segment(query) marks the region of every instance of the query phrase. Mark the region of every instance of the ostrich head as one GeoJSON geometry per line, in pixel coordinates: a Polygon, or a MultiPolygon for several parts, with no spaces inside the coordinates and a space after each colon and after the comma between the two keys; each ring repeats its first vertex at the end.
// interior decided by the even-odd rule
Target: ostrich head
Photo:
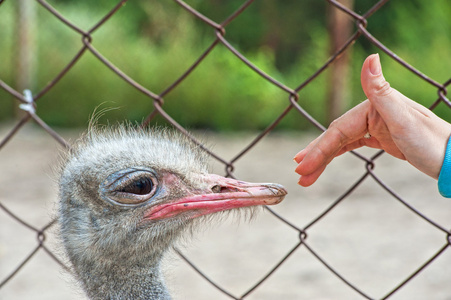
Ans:
{"type": "Polygon", "coordinates": [[[275,184],[252,184],[207,173],[205,156],[191,143],[175,133],[162,130],[141,131],[124,126],[114,130],[93,130],[70,151],[62,165],[59,184],[60,200],[59,214],[62,241],[77,278],[90,298],[107,299],[163,299],[170,298],[160,274],[160,261],[164,253],[187,228],[192,228],[194,220],[203,219],[198,217],[236,208],[279,203],[287,193],[282,186],[275,184]]]}

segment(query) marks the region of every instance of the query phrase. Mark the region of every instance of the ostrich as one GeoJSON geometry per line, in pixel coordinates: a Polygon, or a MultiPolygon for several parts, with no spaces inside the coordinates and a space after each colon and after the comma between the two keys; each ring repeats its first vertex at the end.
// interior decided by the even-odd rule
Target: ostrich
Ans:
{"type": "Polygon", "coordinates": [[[154,129],[150,131],[139,130],[130,126],[121,126],[115,129],[91,129],[65,156],[59,172],[59,215],[61,240],[74,274],[89,299],[171,299],[160,270],[161,261],[164,254],[184,232],[193,231],[195,225],[199,225],[199,220],[210,218],[213,213],[244,207],[277,204],[285,197],[286,191],[281,185],[248,183],[208,173],[203,152],[180,135],[168,130],[154,129]]]}

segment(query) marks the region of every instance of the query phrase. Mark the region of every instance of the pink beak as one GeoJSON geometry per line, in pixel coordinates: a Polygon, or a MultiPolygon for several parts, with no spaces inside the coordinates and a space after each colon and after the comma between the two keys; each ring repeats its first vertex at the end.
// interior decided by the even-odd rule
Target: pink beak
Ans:
{"type": "Polygon", "coordinates": [[[189,218],[195,218],[200,216],[237,208],[262,205],[272,205],[280,203],[288,192],[279,184],[268,183],[262,184],[245,182],[216,175],[210,174],[208,175],[201,175],[201,179],[204,183],[206,187],[204,189],[170,203],[165,203],[152,207],[146,214],[145,218],[149,220],[155,220],[173,217],[185,212],[190,212],[189,218]]]}

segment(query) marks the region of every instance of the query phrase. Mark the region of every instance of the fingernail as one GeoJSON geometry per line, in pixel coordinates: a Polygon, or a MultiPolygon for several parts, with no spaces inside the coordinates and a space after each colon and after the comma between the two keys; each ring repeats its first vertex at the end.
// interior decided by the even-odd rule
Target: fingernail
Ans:
{"type": "Polygon", "coordinates": [[[305,149],[302,150],[296,154],[293,158],[293,161],[299,164],[301,160],[300,160],[297,158],[301,155],[299,154],[305,149]]]}
{"type": "Polygon", "coordinates": [[[379,54],[375,54],[370,61],[369,67],[370,71],[373,75],[380,75],[381,71],[380,59],[379,54]]]}
{"type": "Polygon", "coordinates": [[[298,173],[299,163],[298,165],[295,169],[294,172],[300,175],[302,175],[298,173]]]}

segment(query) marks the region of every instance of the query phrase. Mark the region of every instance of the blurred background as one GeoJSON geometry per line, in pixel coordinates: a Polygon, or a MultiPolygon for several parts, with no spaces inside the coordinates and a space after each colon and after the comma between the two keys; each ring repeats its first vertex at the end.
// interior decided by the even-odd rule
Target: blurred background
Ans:
{"type": "MultiPolygon", "coordinates": [[[[294,87],[305,80],[319,68],[356,30],[353,19],[332,6],[327,1],[307,0],[300,2],[296,0],[272,1],[256,1],[242,14],[226,27],[226,39],[258,67],[287,86],[294,87]]],[[[137,0],[127,2],[114,16],[92,34],[92,44],[109,60],[138,82],[158,94],[183,73],[215,39],[213,29],[188,13],[172,1],[137,0]]],[[[185,127],[218,130],[251,130],[265,128],[274,117],[274,112],[280,112],[287,106],[286,95],[272,85],[265,82],[220,44],[194,73],[165,98],[165,110],[185,127]],[[235,113],[223,113],[232,106],[235,113]],[[252,114],[246,114],[250,108],[256,111],[252,114]]],[[[80,35],[54,17],[34,0],[3,1],[0,11],[0,55],[1,59],[0,78],[19,92],[25,88],[38,89],[56,76],[81,48],[80,35]]],[[[368,19],[368,30],[395,53],[424,73],[441,83],[449,79],[451,39],[451,2],[447,0],[424,1],[412,0],[407,3],[400,1],[390,1],[368,19]]],[[[39,100],[39,114],[48,124],[63,127],[85,126],[93,108],[103,103],[108,107],[122,108],[108,113],[108,120],[121,119],[141,121],[146,117],[153,104],[148,98],[125,83],[88,52],[78,61],[73,69],[48,93],[39,100]]],[[[369,53],[382,52],[364,38],[359,38],[353,47],[344,53],[340,59],[300,92],[300,104],[323,125],[365,98],[360,87],[359,73],[362,62],[369,53]]],[[[89,30],[117,3],[110,0],[48,1],[64,16],[83,30],[89,30]]],[[[394,61],[381,57],[385,73],[391,85],[427,106],[435,100],[436,94],[434,88],[407,71],[394,61]]],[[[221,22],[244,2],[239,0],[217,0],[205,1],[191,0],[188,4],[217,23],[221,22]]],[[[11,119],[17,112],[17,106],[8,93],[0,88],[0,120],[11,119]]],[[[291,114],[276,128],[281,129],[309,129],[309,122],[295,114],[291,114]]],[[[373,0],[341,1],[359,14],[363,14],[377,2],[373,0]]],[[[451,110],[438,107],[437,113],[447,118],[451,117],[451,110]]]]}
{"type": "MultiPolygon", "coordinates": [[[[83,47],[82,34],[62,21],[67,20],[89,34],[85,41],[126,74],[151,92],[164,95],[163,110],[184,128],[188,129],[212,152],[222,159],[211,158],[213,172],[255,182],[278,182],[286,187],[289,194],[283,202],[270,210],[264,210],[250,223],[232,218],[204,229],[190,245],[180,245],[181,252],[208,278],[227,292],[220,291],[174,253],[167,257],[166,275],[175,299],[244,299],[257,300],[287,299],[418,299],[451,300],[451,259],[450,240],[451,201],[440,196],[435,181],[404,162],[368,148],[336,158],[313,187],[299,188],[292,157],[320,133],[298,109],[291,109],[267,135],[260,135],[290,107],[289,94],[253,71],[220,42],[194,70],[170,92],[164,92],[216,41],[215,29],[184,9],[180,1],[128,0],[101,26],[95,26],[120,2],[116,0],[0,0],[0,299],[85,299],[81,292],[57,261],[65,261],[57,236],[57,226],[49,226],[56,215],[57,191],[54,169],[62,148],[60,143],[20,108],[12,90],[19,94],[29,88],[36,99],[36,115],[52,128],[57,136],[70,144],[86,129],[94,111],[107,109],[98,122],[105,124],[127,120],[140,123],[154,111],[154,99],[140,92],[115,74],[87,49],[78,60],[51,89],[42,90],[70,63],[83,47]],[[44,7],[47,2],[62,18],[58,18],[44,7]],[[372,163],[371,175],[367,161],[372,163]]],[[[238,51],[262,71],[285,86],[298,90],[300,106],[323,126],[366,98],[360,87],[360,71],[363,60],[371,53],[380,52],[384,74],[391,85],[406,95],[428,107],[436,104],[438,88],[405,68],[362,35],[314,79],[308,81],[357,30],[355,19],[339,10],[331,1],[306,0],[261,1],[217,0],[188,0],[187,4],[216,23],[222,23],[244,3],[252,3],[225,27],[225,39],[238,51]]],[[[374,12],[366,17],[368,31],[396,55],[439,84],[450,81],[451,59],[451,0],[407,1],[341,0],[342,5],[362,16],[374,6],[374,12]]],[[[451,122],[451,109],[441,101],[433,112],[451,122]]],[[[170,125],[166,119],[157,114],[150,124],[170,125]]]]}

